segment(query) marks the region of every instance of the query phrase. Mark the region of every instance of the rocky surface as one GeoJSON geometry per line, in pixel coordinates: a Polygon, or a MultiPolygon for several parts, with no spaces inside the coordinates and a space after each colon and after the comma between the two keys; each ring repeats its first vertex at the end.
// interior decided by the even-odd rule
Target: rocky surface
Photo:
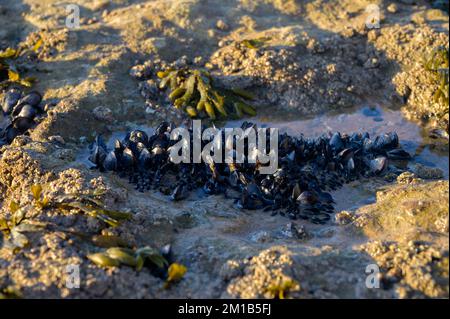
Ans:
{"type": "MultiPolygon", "coordinates": [[[[10,218],[10,202],[17,202],[32,220],[46,225],[43,230],[30,234],[30,245],[15,253],[5,248],[0,249],[0,296],[8,287],[28,298],[167,298],[217,298],[222,297],[245,298],[375,298],[448,297],[448,180],[441,170],[418,165],[398,178],[351,184],[349,195],[360,189],[377,197],[375,203],[355,209],[345,196],[335,223],[321,226],[286,219],[259,211],[237,211],[232,202],[216,196],[174,203],[156,193],[139,194],[123,179],[87,169],[79,159],[88,142],[97,134],[121,131],[141,125],[151,126],[163,119],[182,120],[169,104],[155,107],[150,93],[154,85],[155,65],[188,64],[209,68],[216,79],[226,86],[247,87],[258,96],[259,114],[299,119],[331,110],[342,112],[369,99],[399,104],[405,114],[427,128],[445,128],[448,118],[442,118],[443,106],[429,100],[437,86],[423,71],[421,57],[438,45],[448,45],[448,16],[431,8],[426,1],[375,1],[381,10],[380,30],[369,30],[364,27],[367,17],[366,6],[374,1],[270,1],[266,0],[214,1],[186,0],[180,1],[84,0],[72,1],[81,7],[81,26],[73,30],[65,26],[66,8],[61,2],[50,0],[0,1],[0,22],[8,21],[0,31],[0,48],[28,41],[32,43],[39,36],[45,40],[39,63],[29,74],[38,78],[36,89],[44,94],[44,102],[48,104],[48,116],[27,136],[16,138],[13,143],[0,149],[0,218],[10,218]],[[115,235],[132,247],[173,245],[175,259],[189,268],[184,279],[169,289],[163,289],[164,281],[145,269],[140,272],[128,267],[104,269],[91,263],[85,255],[101,250],[91,240],[98,235],[115,235]],[[51,208],[41,211],[34,206],[30,188],[34,184],[41,184],[50,203],[67,194],[101,192],[103,204],[112,209],[133,213],[133,218],[114,228],[86,215],[51,208]],[[367,265],[379,265],[380,289],[367,289],[367,265]],[[69,265],[80,266],[81,286],[72,290],[67,287],[69,265]],[[245,46],[242,40],[267,38],[258,50],[245,46]]],[[[2,234],[0,242],[8,241],[7,234],[2,234]]]]}

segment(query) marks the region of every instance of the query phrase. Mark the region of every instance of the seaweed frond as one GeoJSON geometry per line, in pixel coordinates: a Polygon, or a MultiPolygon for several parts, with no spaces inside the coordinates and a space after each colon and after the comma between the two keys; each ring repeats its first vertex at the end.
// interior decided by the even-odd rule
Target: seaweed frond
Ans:
{"type": "Polygon", "coordinates": [[[207,71],[187,68],[176,70],[170,69],[158,72],[157,75],[160,79],[159,88],[163,90],[170,88],[168,96],[174,106],[178,109],[183,109],[191,118],[203,118],[208,117],[212,120],[219,118],[225,119],[230,118],[235,119],[247,115],[253,116],[256,115],[256,109],[247,102],[255,98],[252,94],[242,89],[234,89],[230,90],[218,87],[214,84],[211,76],[207,71]]]}

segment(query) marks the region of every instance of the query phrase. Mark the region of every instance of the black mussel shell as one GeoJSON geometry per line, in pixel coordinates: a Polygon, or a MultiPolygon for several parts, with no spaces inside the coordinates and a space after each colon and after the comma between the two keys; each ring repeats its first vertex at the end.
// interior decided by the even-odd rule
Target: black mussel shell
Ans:
{"type": "Polygon", "coordinates": [[[329,144],[336,152],[340,151],[344,146],[344,142],[343,141],[340,133],[339,132],[335,132],[330,139],[329,144]]]}
{"type": "Polygon", "coordinates": [[[112,152],[109,152],[103,162],[103,167],[105,170],[112,171],[116,171],[118,168],[118,160],[115,151],[110,151],[112,152]]]}
{"type": "Polygon", "coordinates": [[[313,204],[318,201],[316,195],[309,191],[304,191],[297,197],[297,201],[301,204],[305,205],[309,204],[313,204]]]}
{"type": "Polygon", "coordinates": [[[302,192],[301,193],[301,189],[298,183],[294,186],[294,187],[292,191],[292,198],[296,200],[297,199],[298,199],[302,192]]]}
{"type": "Polygon", "coordinates": [[[136,144],[141,143],[146,146],[148,146],[149,137],[148,136],[144,131],[138,130],[134,130],[130,132],[126,138],[126,140],[130,141],[136,144]]]}
{"type": "Polygon", "coordinates": [[[343,150],[336,156],[344,163],[350,160],[354,156],[354,152],[351,148],[348,148],[343,150]]]}
{"type": "Polygon", "coordinates": [[[38,107],[38,106],[42,100],[42,98],[41,94],[36,91],[32,91],[30,92],[19,100],[18,103],[19,104],[28,104],[34,107],[38,107]]]}
{"type": "Polygon", "coordinates": [[[369,161],[369,164],[370,172],[377,175],[378,174],[380,174],[386,170],[388,166],[388,161],[386,157],[382,156],[381,156],[369,161]]]}
{"type": "Polygon", "coordinates": [[[138,164],[140,169],[146,169],[150,166],[151,162],[151,153],[145,148],[140,152],[138,160],[138,164]]]}
{"type": "Polygon", "coordinates": [[[186,198],[187,196],[186,186],[182,184],[178,185],[177,185],[171,194],[170,197],[171,200],[176,201],[182,200],[186,198]]]}
{"type": "Polygon", "coordinates": [[[125,148],[120,140],[115,140],[114,149],[116,152],[121,153],[124,149],[125,148]]]}
{"type": "Polygon", "coordinates": [[[20,131],[15,127],[11,124],[5,130],[5,137],[7,144],[13,143],[12,142],[18,135],[20,135],[20,131]]]}
{"type": "Polygon", "coordinates": [[[351,172],[355,170],[355,163],[353,157],[351,157],[347,162],[346,167],[349,172],[351,172]]]}
{"type": "Polygon", "coordinates": [[[407,152],[400,148],[396,149],[394,149],[386,152],[388,158],[394,160],[407,160],[411,159],[411,155],[407,152]]]}
{"type": "Polygon", "coordinates": [[[22,92],[20,90],[16,89],[11,89],[5,93],[2,103],[2,109],[5,114],[10,114],[15,106],[16,106],[18,102],[22,96],[22,92]]]}
{"type": "Polygon", "coordinates": [[[13,120],[13,126],[21,132],[24,132],[30,128],[34,126],[35,123],[33,119],[28,117],[18,117],[13,120]]]}
{"type": "Polygon", "coordinates": [[[134,155],[134,154],[130,148],[126,148],[123,150],[122,157],[122,164],[124,169],[130,169],[134,167],[136,159],[134,155]]]}
{"type": "Polygon", "coordinates": [[[156,134],[159,135],[163,134],[169,131],[170,126],[169,122],[163,122],[157,127],[156,131],[156,134]]]}
{"type": "Polygon", "coordinates": [[[98,166],[101,167],[103,166],[103,163],[107,155],[105,149],[104,149],[96,144],[93,148],[91,155],[89,157],[89,161],[98,166]]]}
{"type": "Polygon", "coordinates": [[[397,133],[393,132],[389,132],[391,133],[384,134],[376,137],[376,138],[374,142],[374,146],[376,150],[383,150],[392,149],[398,147],[399,143],[399,139],[397,133]]]}
{"type": "Polygon", "coordinates": [[[13,114],[14,117],[22,117],[32,119],[34,119],[37,113],[36,109],[30,105],[28,104],[22,104],[22,106],[18,109],[16,110],[15,108],[14,112],[18,112],[17,114],[13,114]]]}

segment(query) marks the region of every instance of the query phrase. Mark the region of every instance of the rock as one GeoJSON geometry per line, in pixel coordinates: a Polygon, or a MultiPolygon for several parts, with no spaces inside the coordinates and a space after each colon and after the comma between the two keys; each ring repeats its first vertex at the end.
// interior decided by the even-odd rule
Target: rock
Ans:
{"type": "Polygon", "coordinates": [[[345,225],[349,224],[354,221],[355,217],[354,218],[354,213],[347,211],[341,211],[335,215],[335,220],[338,225],[345,225]]]}
{"type": "Polygon", "coordinates": [[[233,279],[227,287],[227,296],[230,297],[247,299],[250,298],[271,298],[278,297],[278,290],[282,289],[285,296],[294,296],[300,290],[300,286],[297,280],[293,276],[292,266],[293,262],[291,254],[286,248],[280,247],[274,247],[265,250],[258,255],[250,259],[243,262],[243,266],[244,270],[241,276],[233,279]]]}
{"type": "Polygon", "coordinates": [[[434,181],[432,182],[424,182],[413,184],[399,184],[391,187],[386,190],[377,192],[377,200],[374,204],[362,207],[355,212],[357,217],[352,225],[357,228],[361,229],[368,238],[376,239],[381,237],[386,240],[406,241],[412,239],[429,240],[446,227],[441,225],[443,219],[448,219],[449,215],[449,185],[448,181],[434,181]]]}
{"type": "Polygon", "coordinates": [[[95,118],[100,121],[108,123],[112,123],[114,120],[113,114],[111,110],[107,107],[103,106],[98,106],[92,111],[95,118]]]}
{"type": "Polygon", "coordinates": [[[153,100],[158,98],[159,94],[159,90],[156,81],[155,81],[151,79],[146,81],[140,82],[138,86],[140,90],[142,96],[147,100],[153,100]]]}
{"type": "Polygon", "coordinates": [[[56,136],[52,136],[48,137],[48,139],[50,142],[58,144],[63,145],[65,144],[65,140],[63,139],[64,138],[58,135],[54,135],[56,136]]]}
{"type": "Polygon", "coordinates": [[[393,13],[397,13],[398,11],[398,7],[396,3],[392,3],[388,5],[387,8],[386,8],[388,12],[393,13]]]}
{"type": "Polygon", "coordinates": [[[437,168],[428,167],[421,164],[415,164],[412,170],[419,178],[426,179],[439,179],[443,178],[443,172],[441,169],[437,168]]]}
{"type": "Polygon", "coordinates": [[[335,230],[331,227],[325,227],[327,228],[323,228],[315,232],[315,236],[319,237],[320,238],[330,238],[334,236],[335,232],[335,230]]]}
{"type": "Polygon", "coordinates": [[[410,241],[406,243],[394,243],[375,241],[364,245],[360,248],[365,252],[368,253],[376,262],[382,271],[381,276],[381,288],[389,289],[393,286],[398,298],[448,298],[448,271],[449,259],[448,248],[444,248],[417,241],[410,241]]]}
{"type": "Polygon", "coordinates": [[[374,57],[370,58],[364,63],[364,68],[369,69],[371,69],[379,67],[379,62],[378,58],[374,57]]]}
{"type": "Polygon", "coordinates": [[[372,29],[374,30],[370,30],[367,34],[367,37],[369,41],[375,41],[378,37],[380,33],[381,32],[377,29],[372,29]]]}
{"type": "Polygon", "coordinates": [[[216,24],[216,28],[222,31],[226,31],[229,30],[229,26],[228,25],[224,20],[220,19],[221,20],[218,20],[216,24]]]}
{"type": "Polygon", "coordinates": [[[423,180],[417,177],[414,173],[410,172],[402,172],[397,178],[397,182],[400,184],[414,184],[422,182],[423,180]]]}
{"type": "Polygon", "coordinates": [[[174,61],[173,66],[176,68],[181,68],[185,67],[189,64],[189,60],[187,56],[185,55],[174,61]]]}
{"type": "Polygon", "coordinates": [[[229,260],[224,264],[220,270],[219,274],[221,278],[225,281],[228,281],[239,276],[243,276],[243,268],[244,270],[243,264],[237,261],[233,260],[229,260]]]}
{"type": "Polygon", "coordinates": [[[144,80],[149,78],[152,74],[153,64],[149,61],[148,61],[141,65],[139,65],[133,66],[130,70],[130,76],[138,80],[144,80]]]}
{"type": "Polygon", "coordinates": [[[312,237],[306,231],[303,225],[299,227],[297,227],[295,223],[291,222],[290,222],[282,229],[281,234],[285,237],[293,239],[306,239],[310,237],[312,237]]]}
{"type": "Polygon", "coordinates": [[[265,231],[258,231],[250,236],[250,240],[255,242],[264,243],[271,242],[273,241],[273,237],[269,232],[265,231]]]}

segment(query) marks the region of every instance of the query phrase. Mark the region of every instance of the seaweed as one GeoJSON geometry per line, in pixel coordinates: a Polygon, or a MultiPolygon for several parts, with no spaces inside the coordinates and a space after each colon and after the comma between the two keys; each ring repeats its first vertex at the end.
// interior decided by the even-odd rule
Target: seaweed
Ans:
{"type": "Polygon", "coordinates": [[[267,289],[267,292],[275,299],[285,299],[287,293],[291,291],[298,290],[299,286],[299,284],[294,280],[290,279],[286,279],[279,283],[275,283],[270,285],[267,289]]]}
{"type": "Polygon", "coordinates": [[[224,119],[228,118],[237,119],[245,115],[256,116],[256,109],[247,102],[253,100],[254,96],[249,92],[242,89],[227,89],[218,87],[214,84],[211,76],[207,71],[195,69],[184,68],[182,69],[170,69],[158,72],[157,75],[161,80],[159,86],[160,90],[170,89],[169,98],[177,109],[182,109],[192,118],[202,118],[209,117],[212,121],[219,117],[224,119]]]}
{"type": "Polygon", "coordinates": [[[8,287],[0,287],[0,300],[11,299],[20,299],[23,297],[21,293],[17,290],[11,286],[6,286],[8,287]]]}
{"type": "Polygon", "coordinates": [[[271,38],[269,37],[259,37],[261,38],[251,39],[246,39],[240,42],[244,45],[244,46],[250,49],[257,49],[264,46],[266,43],[267,42],[271,40],[271,38]]]}
{"type": "MultiPolygon", "coordinates": [[[[438,86],[434,94],[433,99],[435,103],[439,103],[445,105],[447,108],[446,114],[448,111],[449,101],[449,49],[441,46],[432,50],[432,52],[425,57],[424,62],[424,66],[426,70],[433,73],[435,77],[438,86]]],[[[441,114],[443,117],[445,114],[441,114]]]]}
{"type": "Polygon", "coordinates": [[[31,87],[36,79],[32,77],[24,77],[22,73],[25,68],[25,64],[27,63],[27,60],[31,53],[37,53],[42,46],[43,42],[42,38],[39,38],[37,42],[31,47],[8,48],[0,52],[0,88],[7,87],[12,84],[18,84],[27,87],[31,87]]]}
{"type": "Polygon", "coordinates": [[[122,221],[131,219],[132,215],[131,213],[107,209],[101,199],[99,194],[72,194],[68,195],[65,195],[58,198],[55,203],[48,204],[48,208],[53,206],[64,212],[66,211],[75,210],[86,215],[97,219],[112,227],[118,227],[122,221]]]}
{"type": "Polygon", "coordinates": [[[32,232],[36,232],[41,231],[45,228],[45,224],[32,221],[31,216],[27,215],[28,210],[24,207],[19,207],[21,206],[12,200],[9,206],[9,211],[11,215],[9,219],[4,217],[0,218],[0,232],[2,232],[6,240],[3,240],[2,248],[6,248],[16,253],[30,244],[29,240],[26,234],[32,232]]]}
{"type": "Polygon", "coordinates": [[[179,282],[184,276],[187,271],[187,268],[183,265],[176,263],[172,263],[168,269],[168,276],[164,285],[164,288],[167,289],[174,283],[179,282]]]}
{"type": "Polygon", "coordinates": [[[103,252],[100,252],[87,255],[87,258],[100,267],[118,267],[122,265],[133,267],[138,271],[142,270],[145,261],[149,261],[153,265],[159,268],[163,268],[168,265],[168,261],[156,249],[146,246],[138,249],[134,249],[119,247],[112,247],[103,252]]]}

